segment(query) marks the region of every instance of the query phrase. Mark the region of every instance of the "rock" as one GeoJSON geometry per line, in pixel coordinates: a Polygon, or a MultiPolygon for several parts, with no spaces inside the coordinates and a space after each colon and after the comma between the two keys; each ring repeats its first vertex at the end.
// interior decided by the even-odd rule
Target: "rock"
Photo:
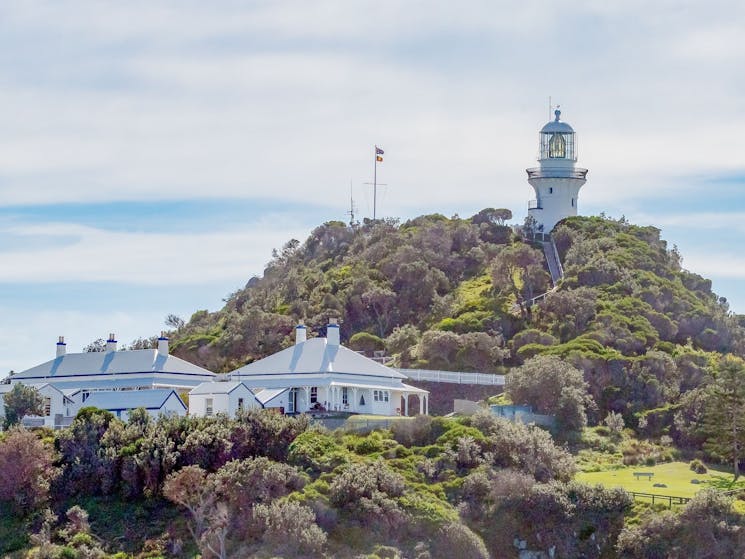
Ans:
{"type": "Polygon", "coordinates": [[[663,483],[657,483],[653,484],[653,487],[667,488],[667,485],[663,483]]]}

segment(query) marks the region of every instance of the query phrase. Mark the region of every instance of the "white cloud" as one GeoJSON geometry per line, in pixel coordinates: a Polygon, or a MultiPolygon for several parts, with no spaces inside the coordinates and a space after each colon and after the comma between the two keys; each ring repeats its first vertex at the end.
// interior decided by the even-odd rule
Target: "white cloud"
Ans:
{"type": "Polygon", "coordinates": [[[678,213],[654,215],[638,213],[629,216],[633,222],[638,223],[650,224],[660,227],[679,227],[696,230],[719,230],[731,233],[738,232],[745,233],[745,211],[730,211],[720,212],[703,211],[699,212],[678,213]]]}
{"type": "Polygon", "coordinates": [[[72,224],[52,223],[41,225],[18,225],[0,229],[0,233],[21,240],[27,237],[50,240],[43,248],[6,249],[0,252],[0,283],[114,282],[145,285],[196,285],[228,281],[243,282],[253,275],[261,274],[268,259],[270,247],[280,247],[292,237],[304,239],[309,231],[276,216],[244,228],[192,234],[119,232],[72,224]]]}
{"type": "Polygon", "coordinates": [[[158,198],[261,197],[282,201],[302,199],[309,192],[327,199],[345,196],[350,177],[358,184],[370,178],[369,148],[374,141],[387,147],[380,180],[390,183],[386,200],[391,213],[418,207],[424,198],[448,208],[461,204],[522,206],[531,195],[522,169],[532,165],[546,94],[553,94],[580,135],[580,164],[590,168],[590,181],[582,195],[598,205],[676,188],[677,177],[740,169],[740,79],[732,70],[745,56],[736,32],[744,10],[737,2],[721,3],[719,10],[690,3],[629,4],[607,8],[589,2],[569,10],[539,2],[513,3],[468,2],[407,5],[391,2],[323,2],[213,5],[198,3],[151,2],[105,5],[43,3],[4,9],[21,41],[40,40],[41,46],[26,53],[36,79],[7,79],[0,93],[4,114],[0,151],[0,195],[6,204],[158,198]]]}
{"type": "Polygon", "coordinates": [[[721,252],[704,252],[706,253],[688,251],[685,255],[684,260],[684,267],[708,278],[745,279],[745,257],[740,254],[721,252]]]}

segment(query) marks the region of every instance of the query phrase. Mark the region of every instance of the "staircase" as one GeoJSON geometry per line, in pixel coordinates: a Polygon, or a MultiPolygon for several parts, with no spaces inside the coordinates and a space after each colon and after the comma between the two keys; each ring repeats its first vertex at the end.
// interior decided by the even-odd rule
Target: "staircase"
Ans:
{"type": "Polygon", "coordinates": [[[552,238],[548,238],[551,240],[542,243],[545,256],[554,288],[558,285],[559,280],[563,279],[563,269],[560,260],[557,248],[552,238]]]}

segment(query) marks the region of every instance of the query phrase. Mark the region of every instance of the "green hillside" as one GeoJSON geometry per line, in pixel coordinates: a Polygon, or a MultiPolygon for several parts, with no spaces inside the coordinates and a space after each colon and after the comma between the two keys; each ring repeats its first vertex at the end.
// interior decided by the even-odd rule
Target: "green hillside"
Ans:
{"type": "Polygon", "coordinates": [[[316,228],[305,242],[289,241],[268,264],[262,277],[252,278],[245,287],[228,296],[224,308],[214,313],[199,311],[172,335],[175,353],[214,370],[227,371],[293,344],[293,327],[303,319],[311,331],[322,336],[329,317],[340,318],[343,341],[358,350],[386,349],[401,367],[501,372],[537,355],[557,355],[583,371],[600,419],[610,410],[621,412],[631,422],[636,414],[677,404],[681,395],[705,383],[709,366],[721,353],[745,354],[745,332],[742,318],[729,313],[726,301],[711,291],[711,282],[681,267],[681,255],[660,238],[660,230],[604,217],[571,217],[558,226],[554,235],[566,274],[559,287],[535,307],[524,305],[530,299],[551,287],[540,246],[526,243],[504,222],[512,216],[508,210],[486,209],[467,219],[428,214],[402,223],[391,219],[353,226],[331,221],[316,228]]]}
{"type": "Polygon", "coordinates": [[[540,245],[527,244],[506,224],[510,211],[487,209],[468,219],[423,216],[407,222],[377,221],[351,227],[336,221],[319,226],[304,243],[292,240],[276,253],[263,275],[229,296],[220,312],[199,311],[170,334],[177,355],[223,372],[293,344],[293,328],[301,318],[319,336],[332,316],[341,319],[343,342],[362,352],[385,348],[400,366],[499,372],[507,374],[506,390],[497,401],[532,405],[537,413],[555,415],[552,432],[482,413],[461,418],[405,417],[371,433],[358,432],[361,422],[331,432],[311,424],[307,416],[287,417],[263,410],[241,414],[238,418],[150,417],[140,409],[125,423],[98,409],[83,408],[69,429],[57,431],[13,429],[0,433],[0,555],[14,558],[289,557],[451,559],[518,557],[529,551],[557,557],[630,558],[661,557],[740,557],[745,551],[742,483],[732,483],[745,459],[745,334],[742,317],[731,314],[706,279],[681,268],[681,256],[660,239],[659,230],[601,217],[567,219],[553,233],[566,273],[559,285],[534,305],[531,300],[551,288],[540,245]],[[694,498],[668,512],[660,503],[637,502],[618,486],[694,498]],[[652,480],[633,477],[638,471],[655,474],[652,480]]]}

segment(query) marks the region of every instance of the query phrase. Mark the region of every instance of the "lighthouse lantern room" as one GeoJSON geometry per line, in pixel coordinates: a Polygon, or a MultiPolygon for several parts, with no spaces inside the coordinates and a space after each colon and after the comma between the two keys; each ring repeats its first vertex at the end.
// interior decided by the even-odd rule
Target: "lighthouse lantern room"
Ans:
{"type": "Polygon", "coordinates": [[[576,167],[577,153],[576,134],[569,124],[560,120],[561,110],[554,111],[555,119],[546,124],[541,130],[539,136],[540,155],[539,160],[540,167],[526,169],[529,183],[534,189],[536,198],[528,203],[528,214],[534,219],[535,235],[538,239],[546,240],[554,227],[561,219],[577,215],[578,194],[580,189],[585,183],[588,170],[576,167]]]}

